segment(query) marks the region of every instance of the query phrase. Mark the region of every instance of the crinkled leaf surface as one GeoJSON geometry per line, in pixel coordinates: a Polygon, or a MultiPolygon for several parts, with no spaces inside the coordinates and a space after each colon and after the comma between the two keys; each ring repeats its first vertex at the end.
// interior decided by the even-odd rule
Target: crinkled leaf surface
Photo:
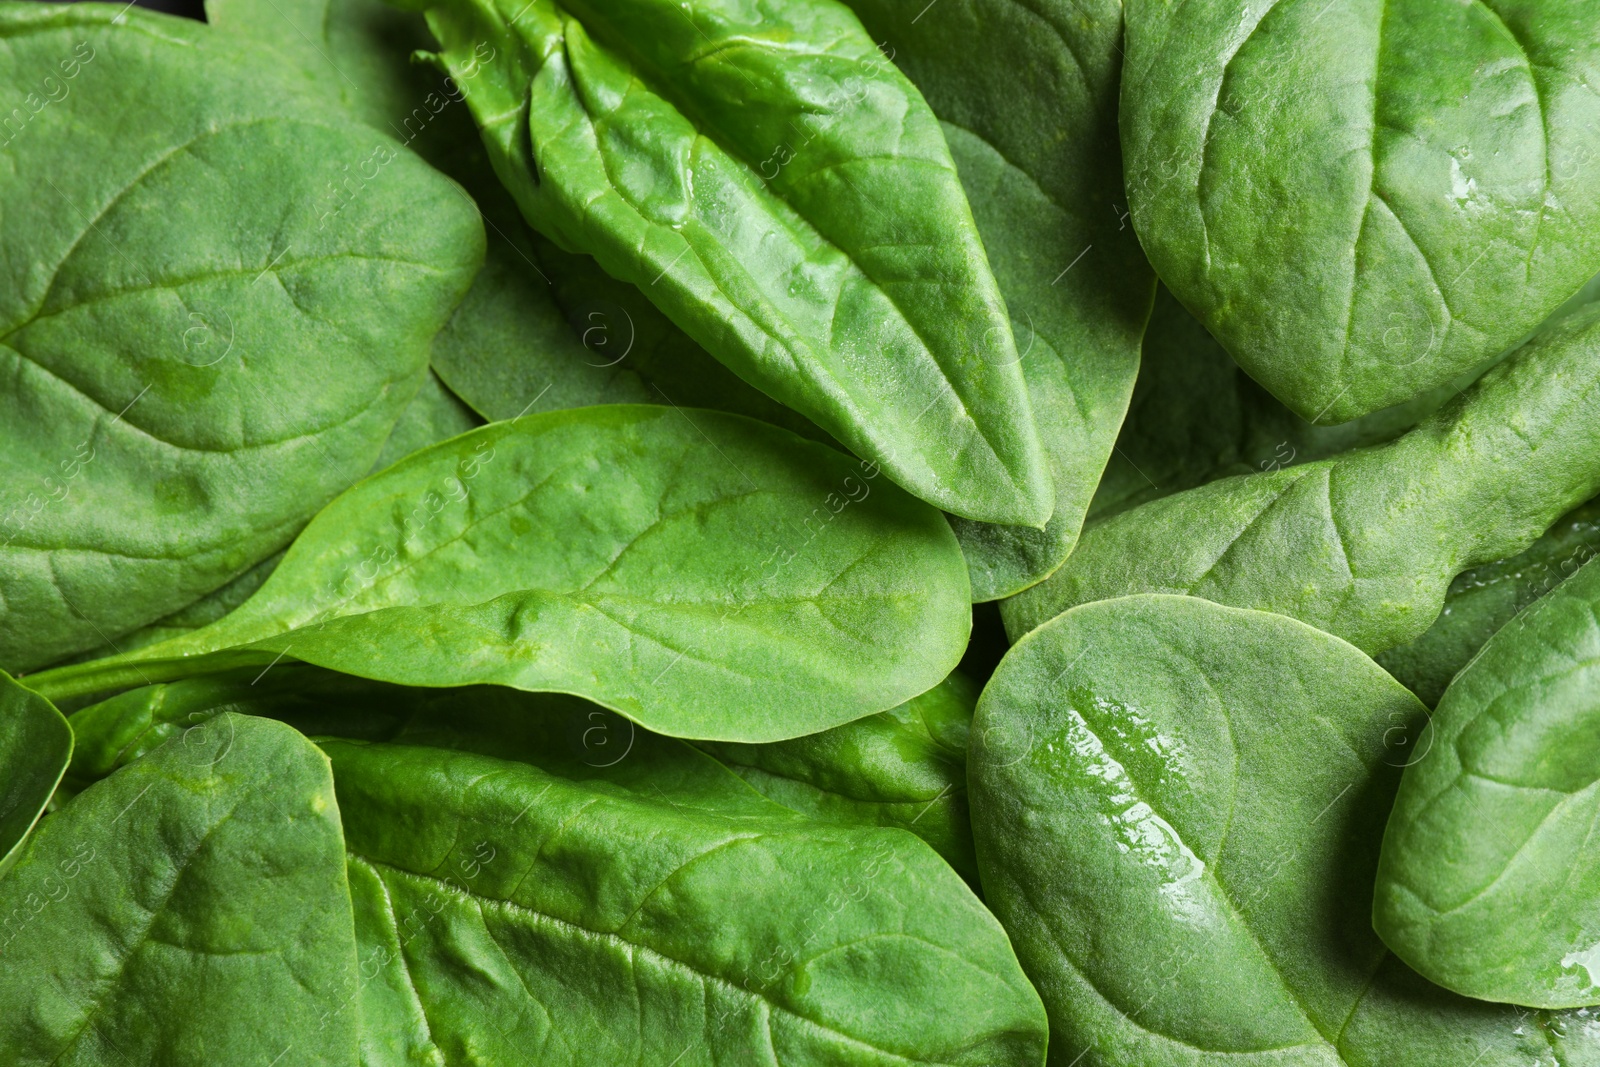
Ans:
{"type": "Polygon", "coordinates": [[[1451,584],[1439,616],[1424,635],[1377,655],[1376,660],[1431,707],[1437,704],[1453,678],[1498,630],[1525,608],[1557,586],[1600,553],[1600,499],[1592,500],[1566,515],[1524,552],[1462,572],[1451,584]]]}
{"type": "Polygon", "coordinates": [[[1341,0],[1222,0],[1206,3],[1129,0],[1121,124],[1134,222],[1160,276],[1256,379],[1308,421],[1340,422],[1408,399],[1503,352],[1600,270],[1600,38],[1593,32],[1600,10],[1596,0],[1341,0]]]}
{"type": "Polygon", "coordinates": [[[0,672],[0,877],[13,860],[21,844],[46,807],[71,760],[73,749],[72,731],[61,714],[51,703],[0,672]]]}
{"type": "Polygon", "coordinates": [[[356,1061],[356,1020],[326,1012],[356,982],[356,953],[340,823],[327,759],[293,729],[268,720],[228,714],[191,728],[84,792],[43,821],[0,886],[0,1045],[9,1064],[99,1067],[117,1062],[186,1065],[272,1063],[297,1067],[346,1067],[356,1061]]]}
{"type": "Polygon", "coordinates": [[[0,519],[0,664],[27,669],[87,648],[181,608],[285,545],[310,515],[367,470],[422,377],[429,342],[482,260],[481,228],[452,185],[375,131],[330,118],[267,60],[242,53],[201,24],[107,6],[7,3],[0,10],[0,83],[31,102],[5,134],[0,201],[7,205],[0,243],[0,368],[11,385],[0,400],[0,424],[6,427],[0,519]]]}
{"type": "Polygon", "coordinates": [[[1594,844],[1600,814],[1600,565],[1592,561],[1498,632],[1450,685],[1403,779],[1384,838],[1373,911],[1373,925],[1392,950],[1430,980],[1470,997],[1542,1007],[1575,1007],[1600,1003],[1600,858],[1594,844]]]}
{"type": "Polygon", "coordinates": [[[698,744],[768,798],[818,820],[849,825],[900,827],[920,836],[971,884],[978,884],[966,795],[966,739],[979,687],[958,671],[934,688],[893,709],[819,733],[780,742],[757,744],[702,742],[698,744]]]}
{"type": "Polygon", "coordinates": [[[1088,529],[1074,554],[1051,579],[1002,604],[1008,631],[1014,638],[1075,604],[1138,592],[1181,593],[1285,614],[1341,636],[1371,654],[1416,638],[1435,621],[1451,580],[1464,569],[1521,552],[1565,512],[1600,491],[1600,307],[1567,318],[1484,375],[1472,388],[1396,442],[1316,462],[1218,481],[1123,512],[1088,529]]]}
{"type": "Polygon", "coordinates": [[[762,423],[714,411],[619,405],[543,414],[481,428],[414,455],[354,488],[315,518],[257,594],[228,617],[198,632],[123,656],[36,675],[43,692],[88,692],[287,656],[354,674],[410,685],[448,686],[485,682],[583,695],[663,733],[721,740],[776,740],[807,734],[892,707],[938,683],[958,662],[970,628],[967,575],[955,538],[938,512],[903,493],[874,467],[762,423]],[[248,644],[251,650],[198,658],[248,644]]]}
{"type": "Polygon", "coordinates": [[[955,520],[979,601],[1010,595],[1047,577],[1069,555],[1117,433],[1139,365],[1140,340],[1149,311],[1153,276],[1128,222],[1116,122],[1122,11],[1119,0],[1078,3],[1050,0],[1023,6],[1004,0],[943,0],[934,8],[920,0],[848,0],[870,34],[917,85],[939,117],[1010,315],[1037,427],[1055,489],[1056,509],[1044,529],[955,520]]]}
{"type": "Polygon", "coordinates": [[[430,747],[327,741],[347,833],[364,982],[352,1007],[363,1019],[366,1063],[403,1064],[431,1057],[491,1064],[571,1063],[973,1064],[1037,1064],[1043,1061],[1044,1016],[999,926],[951,871],[921,842],[905,832],[814,823],[763,799],[708,759],[664,738],[606,770],[545,745],[537,765],[430,747]]]}
{"type": "Polygon", "coordinates": [[[1014,646],[982,695],[974,722],[969,773],[977,849],[984,889],[1051,1015],[1050,1063],[1083,1067],[1519,1067],[1596,1062],[1600,1036],[1589,1013],[1535,1013],[1468,1000],[1428,985],[1387,953],[1368,923],[1383,822],[1426,709],[1371,661],[1345,642],[1287,618],[1186,598],[1146,595],[1084,605],[1032,633],[1014,646]]]}
{"type": "Polygon", "coordinates": [[[1040,526],[1052,513],[1052,487],[1034,428],[1008,317],[939,125],[920,95],[880,52],[847,9],[828,0],[773,5],[699,0],[686,8],[666,0],[534,6],[494,0],[451,0],[427,12],[445,64],[465,92],[497,171],[531,223],[568,249],[593,254],[608,274],[639,286],[668,317],[748,382],[807,417],[914,493],[953,513],[989,521],[1040,526]]]}

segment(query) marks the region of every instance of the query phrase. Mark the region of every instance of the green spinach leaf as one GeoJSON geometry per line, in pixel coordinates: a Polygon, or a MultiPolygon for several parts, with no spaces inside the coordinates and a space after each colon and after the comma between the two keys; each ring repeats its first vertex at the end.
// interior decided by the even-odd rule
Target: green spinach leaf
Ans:
{"type": "Polygon", "coordinates": [[[973,726],[969,774],[978,859],[988,900],[1006,927],[1051,1016],[1051,1063],[1084,1067],[1220,1067],[1247,1063],[1288,1067],[1513,1067],[1594,1062],[1600,1041],[1587,1013],[1537,1014],[1465,999],[1428,985],[1387,952],[1370,927],[1370,900],[1382,826],[1426,709],[1353,646],[1294,620],[1190,598],[1145,595],[1084,605],[1033,632],[1012,649],[981,697],[973,726]]]}
{"type": "Polygon", "coordinates": [[[1372,654],[1422,635],[1438,616],[1451,580],[1462,570],[1522,551],[1566,511],[1600,490],[1600,306],[1566,318],[1480,378],[1467,392],[1397,441],[1326,460],[1218,481],[1123,512],[1088,529],[1073,556],[1052,578],[1001,605],[1013,639],[1075,604],[1138,592],[1185,593],[1239,606],[1281,612],[1344,638],[1372,654]]]}
{"type": "Polygon", "coordinates": [[[1593,84],[1600,60],[1595,0],[1478,0],[1468,3],[1296,0],[1177,3],[1170,0],[1130,0],[1127,6],[1127,61],[1122,92],[1122,128],[1134,222],[1160,276],[1255,378],[1304,419],[1336,423],[1407,400],[1487,361],[1515,343],[1600,269],[1600,101],[1593,84]]]}
{"type": "Polygon", "coordinates": [[[1452,582],[1440,614],[1428,631],[1414,640],[1379,654],[1375,660],[1430,706],[1436,706],[1451,681],[1493,635],[1522,610],[1552,590],[1600,552],[1600,499],[1594,499],[1567,514],[1523,553],[1464,571],[1452,582]]]}
{"type": "Polygon", "coordinates": [[[676,751],[630,756],[610,771],[573,758],[542,756],[537,765],[430,747],[327,741],[346,829],[364,983],[351,1009],[362,1017],[370,1063],[411,1063],[427,1057],[505,1065],[524,1063],[531,1048],[548,1064],[781,1062],[787,1064],[1039,1064],[1044,1056],[1044,1016],[998,924],[936,855],[908,833],[814,823],[757,796],[709,759],[663,738],[676,751]]]}
{"type": "Polygon", "coordinates": [[[59,711],[46,700],[0,672],[0,877],[14,860],[25,838],[43,813],[73,756],[72,731],[59,711]]]}
{"type": "Polygon", "coordinates": [[[944,0],[933,8],[923,0],[847,0],[869,32],[921,90],[940,120],[1010,315],[1037,427],[1055,489],[1056,509],[1044,529],[953,520],[971,571],[975,600],[987,601],[1016,593],[1050,575],[1070,553],[1124,414],[1139,362],[1140,341],[1149,312],[1153,275],[1128,222],[1116,125],[1123,11],[1119,0],[1047,0],[1024,6],[1001,0],[944,0]]]}
{"type": "Polygon", "coordinates": [[[1225,477],[1280,469],[1393,439],[1436,410],[1472,381],[1425,394],[1414,401],[1335,426],[1314,425],[1294,414],[1253,381],[1189,312],[1163,287],[1158,287],[1154,310],[1143,340],[1142,359],[1127,418],[1088,512],[1088,522],[1104,520],[1131,507],[1225,477]]]}
{"type": "Polygon", "coordinates": [[[1600,566],[1593,561],[1502,628],[1449,686],[1402,781],[1383,841],[1373,913],[1374,927],[1393,951],[1431,981],[1479,999],[1551,1008],[1600,1005],[1600,866],[1592,843],[1600,800],[1600,566]]]}
{"type": "Polygon", "coordinates": [[[51,670],[30,680],[45,693],[82,693],[291,657],[349,673],[410,685],[449,686],[484,682],[580,694],[662,733],[717,740],[774,741],[810,733],[892,707],[936,684],[957,664],[970,628],[966,572],[956,541],[939,513],[902,493],[874,467],[766,425],[723,413],[622,405],[549,413],[484,427],[419,453],[360,484],[317,516],[256,595],[228,617],[195,633],[119,657],[51,670]]]}
{"type": "Polygon", "coordinates": [[[752,385],[803,414],[920,497],[967,518],[1042,526],[1053,511],[1052,489],[1033,424],[1010,324],[939,125],[919,94],[878,50],[848,10],[830,0],[810,0],[758,11],[727,0],[702,0],[686,8],[664,0],[534,6],[490,0],[451,0],[427,11],[443,64],[463,88],[497,172],[531,222],[567,249],[593,254],[607,273],[635,284],[680,327],[752,385]]]}
{"type": "Polygon", "coordinates": [[[207,17],[220,29],[274,49],[297,64],[311,82],[366,122],[390,132],[464,186],[482,214],[490,239],[483,269],[432,345],[432,366],[454,392],[488,420],[601,403],[670,403],[742,413],[820,439],[826,436],[809,421],[745,383],[669,322],[635,287],[608,277],[589,256],[567,254],[529,230],[515,203],[495,175],[457,83],[430,66],[410,62],[410,53],[434,44],[421,15],[397,10],[378,0],[210,0],[207,17]]]}
{"type": "Polygon", "coordinates": [[[767,744],[701,742],[697,744],[770,799],[821,822],[905,828],[928,842],[969,884],[978,884],[966,794],[966,740],[979,687],[957,671],[934,688],[893,709],[816,734],[767,744]]]}
{"type": "Polygon", "coordinates": [[[482,425],[483,421],[442,383],[436,375],[430,372],[424,376],[421,386],[403,411],[368,473],[380,471],[412,453],[482,425]]]}
{"type": "Polygon", "coordinates": [[[332,120],[269,62],[196,23],[104,6],[7,3],[0,8],[0,86],[47,93],[7,127],[0,202],[15,205],[0,233],[0,266],[11,280],[0,297],[0,421],[8,440],[0,471],[0,664],[30,669],[98,644],[185,606],[284,546],[316,510],[367,471],[422,378],[429,340],[465,289],[482,256],[482,229],[449,183],[373,130],[332,120]]]}
{"type": "Polygon", "coordinates": [[[281,1067],[347,1067],[357,1057],[357,1020],[327,1011],[357,982],[357,959],[340,823],[328,761],[307,740],[281,723],[229,714],[191,729],[82,793],[41,823],[0,885],[0,1043],[9,1064],[95,1067],[116,1062],[191,1065],[276,1063],[281,1067]]]}

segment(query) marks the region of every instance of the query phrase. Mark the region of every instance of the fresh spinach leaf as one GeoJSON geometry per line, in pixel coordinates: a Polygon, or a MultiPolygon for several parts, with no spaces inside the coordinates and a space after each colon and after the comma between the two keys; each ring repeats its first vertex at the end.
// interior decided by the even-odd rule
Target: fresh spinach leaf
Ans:
{"type": "MultiPolygon", "coordinates": [[[[245,602],[258,589],[283,557],[280,551],[257,563],[234,579],[168,616],[66,659],[65,663],[77,663],[129,652],[178,636],[215,622],[245,602]]],[[[483,424],[481,420],[443,385],[431,372],[425,375],[421,386],[403,411],[368,473],[379,471],[413,452],[483,424]]]]}
{"type": "Polygon", "coordinates": [[[180,1065],[267,1063],[305,1067],[354,1064],[357,1052],[357,1020],[327,1013],[356,983],[356,952],[340,823],[328,761],[293,729],[269,720],[226,714],[180,735],[80,794],[41,823],[0,885],[0,1037],[8,1063],[91,1067],[120,1062],[180,1065]]]}
{"type": "Polygon", "coordinates": [[[561,6],[452,0],[427,10],[443,64],[464,90],[497,172],[532,224],[567,249],[593,254],[609,275],[637,284],[666,315],[748,382],[806,416],[915,494],[955,514],[995,522],[1042,526],[1053,511],[1052,488],[1034,427],[1010,324],[939,125],[916,90],[877,49],[848,10],[830,0],[808,0],[758,11],[727,0],[701,0],[687,8],[662,0],[595,6],[580,1],[561,6]]]}
{"type": "Polygon", "coordinates": [[[59,711],[49,702],[0,672],[0,877],[15,859],[22,843],[44,811],[70,763],[73,752],[72,731],[59,711]]]}
{"type": "Polygon", "coordinates": [[[1600,97],[1593,86],[1600,59],[1594,0],[1360,3],[1131,0],[1127,6],[1127,61],[1122,90],[1122,126],[1133,220],[1161,278],[1259,382],[1307,421],[1337,423],[1407,400],[1493,358],[1548,315],[1600,269],[1600,97]]]}
{"type": "Polygon", "coordinates": [[[1451,681],[1489,639],[1523,609],[1559,585],[1600,552],[1600,499],[1595,499],[1567,514],[1523,553],[1464,571],[1452,582],[1440,614],[1428,631],[1414,640],[1377,655],[1376,660],[1431,707],[1437,705],[1451,681]]]}
{"type": "Polygon", "coordinates": [[[922,838],[971,884],[978,884],[966,795],[966,740],[979,687],[957,671],[934,688],[890,710],[809,736],[765,744],[701,742],[697,744],[767,797],[788,808],[823,822],[904,828],[922,838]]]}
{"type": "Polygon", "coordinates": [[[955,538],[939,513],[901,492],[873,466],[752,420],[716,412],[622,405],[550,413],[483,427],[412,456],[362,483],[319,514],[257,594],[229,616],[200,631],[122,656],[43,672],[30,681],[48,694],[83,693],[291,657],[345,672],[409,685],[450,686],[483,682],[580,694],[662,733],[716,740],[768,741],[808,734],[892,707],[938,683],[958,662],[970,627],[967,575],[955,538]]]}
{"type": "Polygon", "coordinates": [[[1374,927],[1394,952],[1430,980],[1459,993],[1485,1000],[1552,1008],[1600,1005],[1600,866],[1592,844],[1600,803],[1600,566],[1592,561],[1501,629],[1449,686],[1402,781],[1383,841],[1373,913],[1374,927]]]}
{"type": "Polygon", "coordinates": [[[1122,8],[1119,0],[1047,0],[1024,6],[1001,0],[945,0],[935,7],[910,0],[846,0],[872,36],[921,90],[941,122],[1011,318],[1028,393],[1055,490],[1056,509],[1043,530],[954,519],[979,601],[1009,596],[1049,576],[1070,553],[1126,409],[1150,306],[1153,276],[1127,219],[1117,129],[1117,92],[1121,67],[1122,8]]]}
{"type": "Polygon", "coordinates": [[[421,14],[400,11],[378,0],[210,0],[208,18],[222,30],[272,48],[294,61],[312,83],[366,122],[390,132],[464,186],[482,214],[490,238],[484,268],[432,344],[431,364],[452,390],[488,420],[601,403],[670,403],[742,413],[820,439],[826,436],[811,423],[744,382],[669,322],[635,287],[608,277],[590,257],[566,253],[529,230],[515,203],[495,175],[457,83],[430,66],[410,62],[410,52],[433,45],[421,14]]]}
{"type": "Polygon", "coordinates": [[[26,670],[93,646],[180,609],[284,546],[315,511],[367,470],[422,378],[429,343],[482,260],[482,229],[448,182],[371,130],[332,119],[266,61],[196,23],[107,6],[6,3],[0,10],[0,83],[20,94],[49,83],[50,98],[6,128],[0,202],[17,205],[0,234],[0,262],[11,281],[0,300],[0,368],[10,385],[0,396],[8,446],[0,459],[0,664],[26,670]]]}
{"type": "MultiPolygon", "coordinates": [[[[603,403],[650,403],[709,408],[749,416],[828,443],[832,440],[812,423],[744,382],[676,327],[633,286],[609,277],[591,257],[566,253],[541,236],[529,234],[526,248],[547,283],[520,303],[472,292],[441,336],[460,332],[468,322],[474,334],[513,307],[523,319],[539,318],[535,343],[506,323],[501,332],[518,337],[523,350],[474,343],[474,336],[463,336],[446,356],[436,341],[434,359],[442,374],[487,417],[496,419],[603,403]]],[[[527,270],[526,262],[514,265],[520,278],[527,270]]]]}
{"type": "Polygon", "coordinates": [[[1465,569],[1522,551],[1566,511],[1600,490],[1600,306],[1566,318],[1480,378],[1467,392],[1397,441],[1322,461],[1218,481],[1123,512],[1088,529],[1075,553],[1052,578],[1001,605],[1013,639],[1073,605],[1138,592],[1183,593],[1286,614],[1342,637],[1372,654],[1422,635],[1437,618],[1452,578],[1465,569]]]}
{"type": "Polygon", "coordinates": [[[432,372],[425,374],[417,392],[401,414],[368,473],[379,471],[417,451],[482,425],[483,421],[442,383],[432,372]]]}
{"type": "MultiPolygon", "coordinates": [[[[747,1062],[769,1047],[783,1063],[1040,1063],[1045,1039],[1042,1012],[995,921],[926,846],[902,831],[861,825],[860,817],[814,821],[764,797],[708,755],[569,696],[483,687],[433,691],[400,688],[291,665],[253,681],[249,674],[189,680],[132,691],[74,715],[82,755],[73,770],[90,781],[232,709],[277,716],[327,740],[347,833],[360,952],[360,981],[326,1011],[333,1018],[362,1020],[363,1063],[378,1065],[476,1056],[483,1063],[523,1063],[529,1048],[544,1049],[539,1062],[747,1062]]],[[[958,709],[925,713],[950,747],[964,724],[958,709]]]]}
{"type": "Polygon", "coordinates": [[[770,1059],[788,1064],[1039,1064],[1046,1040],[1043,1014],[998,924],[929,848],[903,831],[842,827],[807,820],[761,798],[708,759],[663,738],[677,752],[655,754],[652,766],[614,772],[560,756],[533,764],[410,745],[327,740],[350,850],[351,879],[365,983],[353,1003],[375,1063],[409,1063],[424,1057],[519,1065],[537,1048],[541,1064],[652,1062],[702,1065],[770,1059]]]}
{"type": "Polygon", "coordinates": [[[1314,425],[1294,414],[1253,381],[1189,312],[1163,287],[1158,287],[1154,310],[1143,340],[1142,359],[1127,417],[1087,515],[1090,522],[1100,521],[1134,506],[1225,477],[1282,468],[1393,440],[1471,383],[1428,393],[1414,401],[1335,426],[1314,425]]]}
{"type": "Polygon", "coordinates": [[[1288,618],[1182,597],[1143,595],[1080,606],[1030,634],[1012,649],[981,697],[973,725],[969,775],[978,860],[988,901],[1005,925],[1051,1016],[1051,1063],[1084,1067],[1209,1067],[1243,1063],[1330,1067],[1498,1067],[1594,1061],[1600,1041],[1587,1013],[1532,1013],[1462,998],[1428,985],[1387,952],[1370,927],[1370,901],[1384,819],[1426,713],[1412,695],[1346,642],[1288,618]]]}

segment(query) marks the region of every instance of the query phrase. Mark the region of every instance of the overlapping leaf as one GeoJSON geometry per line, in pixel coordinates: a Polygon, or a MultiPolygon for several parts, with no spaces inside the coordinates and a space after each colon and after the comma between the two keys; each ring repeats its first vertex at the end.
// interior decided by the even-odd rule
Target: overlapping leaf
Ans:
{"type": "Polygon", "coordinates": [[[27,669],[87,648],[181,608],[285,545],[314,511],[367,470],[422,378],[429,343],[482,260],[481,227],[451,185],[383,134],[329,117],[269,60],[240,51],[202,25],[110,7],[7,3],[0,10],[0,83],[31,102],[5,130],[0,249],[0,368],[10,384],[0,402],[8,445],[0,459],[0,663],[27,669]]]}
{"type": "Polygon", "coordinates": [[[714,412],[620,405],[551,413],[483,427],[421,452],[365,481],[318,515],[260,590],[233,614],[195,633],[122,656],[48,671],[32,680],[44,693],[86,692],[290,657],[362,676],[412,685],[449,686],[485,682],[583,695],[665,734],[724,740],[774,740],[803,735],[892,707],[938,683],[958,662],[970,627],[965,567],[953,535],[937,511],[905,495],[873,466],[752,420],[714,412]]]}
{"type": "Polygon", "coordinates": [[[1511,346],[1600,269],[1600,44],[1592,31],[1600,11],[1595,0],[1435,2],[1431,0],[1224,0],[1208,3],[1129,0],[1121,124],[1134,222],[1160,276],[1255,378],[1307,421],[1335,424],[1412,398],[1486,362],[1511,346]]]}

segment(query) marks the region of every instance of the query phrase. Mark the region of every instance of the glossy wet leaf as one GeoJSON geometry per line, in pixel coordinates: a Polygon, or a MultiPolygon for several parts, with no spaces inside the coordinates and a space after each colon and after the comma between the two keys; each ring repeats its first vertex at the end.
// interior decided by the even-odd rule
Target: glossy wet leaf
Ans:
{"type": "Polygon", "coordinates": [[[966,795],[966,740],[979,687],[958,672],[928,691],[895,708],[823,732],[787,741],[758,744],[699,742],[699,746],[771,800],[817,820],[848,825],[900,827],[920,836],[971,884],[977,884],[966,795]]]}
{"type": "Polygon", "coordinates": [[[1045,1020],[1002,932],[961,881],[923,843],[902,831],[841,827],[807,820],[760,797],[710,760],[673,741],[656,741],[677,751],[642,751],[605,770],[558,750],[535,765],[430,747],[327,741],[346,828],[364,983],[351,1007],[363,1020],[366,1063],[399,1065],[431,1057],[491,1064],[524,1064],[532,1049],[545,1064],[781,1062],[787,1064],[1036,1064],[1042,1061],[1045,1020]]]}
{"type": "Polygon", "coordinates": [[[1469,1000],[1428,985],[1387,953],[1369,925],[1371,892],[1384,821],[1426,709],[1354,647],[1294,620],[1191,598],[1140,596],[1083,605],[1033,632],[1014,647],[985,690],[974,721],[969,772],[979,865],[988,902],[1005,925],[1051,1017],[1050,1063],[1066,1067],[1204,1067],[1258,1063],[1286,1067],[1512,1067],[1593,1062],[1600,1040],[1587,1013],[1532,1013],[1469,1000]]]}
{"type": "Polygon", "coordinates": [[[177,737],[85,791],[43,821],[0,886],[0,1038],[9,1064],[95,1067],[117,1062],[189,1065],[278,1061],[279,1067],[342,1067],[356,1060],[355,1020],[324,1014],[356,982],[356,955],[339,817],[327,760],[295,730],[268,720],[226,714],[177,737]]]}
{"type": "Polygon", "coordinates": [[[44,810],[70,762],[73,749],[72,731],[59,711],[46,700],[0,672],[0,878],[13,860],[20,846],[44,810]]]}
{"type": "Polygon", "coordinates": [[[1153,276],[1128,222],[1116,125],[1118,79],[1121,67],[1121,4],[1115,0],[1083,4],[1049,0],[1025,7],[999,0],[942,0],[935,8],[914,0],[850,0],[868,32],[918,86],[939,118],[1008,309],[1041,442],[1055,488],[1056,510],[1043,530],[956,520],[953,524],[966,552],[977,601],[1015,594],[1052,573],[1070,553],[1124,413],[1139,363],[1139,346],[1149,308],[1153,276]]]}
{"type": "Polygon", "coordinates": [[[953,535],[939,513],[899,491],[874,467],[770,426],[716,412],[619,405],[545,414],[487,426],[414,455],[357,486],[316,518],[255,596],[231,615],[201,631],[132,654],[36,675],[43,692],[87,692],[288,657],[371,678],[412,685],[449,686],[484,682],[583,695],[663,733],[721,740],[776,740],[810,733],[895,706],[939,682],[958,662],[970,628],[965,567],[953,535]],[[243,645],[251,650],[197,658],[243,645]]]}
{"type": "Polygon", "coordinates": [[[463,87],[497,171],[532,224],[567,249],[593,254],[607,273],[638,286],[674,322],[748,382],[802,414],[925,500],[965,517],[1027,525],[1044,524],[1052,510],[1052,488],[1034,429],[1009,322],[939,124],[918,93],[880,52],[846,8],[816,0],[756,11],[725,0],[698,0],[687,9],[663,0],[557,6],[453,0],[428,9],[443,64],[463,87]]]}
{"type": "Polygon", "coordinates": [[[1529,605],[1555,588],[1600,552],[1600,500],[1592,500],[1567,514],[1523,553],[1464,571],[1452,583],[1439,616],[1424,635],[1376,656],[1378,662],[1429,705],[1436,706],[1452,679],[1498,630],[1529,605]]]}
{"type": "Polygon", "coordinates": [[[1416,638],[1436,620],[1451,580],[1464,569],[1521,552],[1565,512],[1600,491],[1600,307],[1564,319],[1485,375],[1463,395],[1390,444],[1277,470],[1225,479],[1137,507],[1090,527],[1070,559],[1052,578],[1002,605],[1009,634],[1019,636],[1074,604],[1140,592],[1180,593],[1286,614],[1345,638],[1371,654],[1416,638]]]}
{"type": "Polygon", "coordinates": [[[1592,31],[1600,9],[1594,0],[1475,0],[1471,3],[1395,0],[1175,3],[1170,0],[1129,0],[1121,119],[1133,218],[1159,275],[1255,378],[1306,420],[1339,422],[1400,402],[1448,381],[1508,348],[1600,270],[1600,97],[1594,89],[1600,43],[1592,31]]]}
{"type": "Polygon", "coordinates": [[[242,53],[199,24],[163,17],[112,9],[13,4],[0,11],[0,82],[19,97],[48,80],[55,98],[7,134],[0,200],[8,205],[0,265],[9,279],[0,307],[0,361],[10,386],[0,403],[7,438],[0,503],[0,663],[28,669],[97,644],[184,606],[285,545],[313,512],[366,471],[421,378],[429,339],[448,314],[481,260],[481,228],[449,184],[374,131],[330,120],[268,61],[242,53]],[[347,169],[364,177],[343,187],[347,169]]]}
{"type": "Polygon", "coordinates": [[[1600,807],[1600,564],[1590,563],[1500,630],[1449,686],[1401,786],[1384,839],[1373,912],[1374,927],[1392,949],[1426,977],[1442,986],[1481,999],[1544,1007],[1600,1005],[1600,867],[1592,842],[1600,807]]]}

